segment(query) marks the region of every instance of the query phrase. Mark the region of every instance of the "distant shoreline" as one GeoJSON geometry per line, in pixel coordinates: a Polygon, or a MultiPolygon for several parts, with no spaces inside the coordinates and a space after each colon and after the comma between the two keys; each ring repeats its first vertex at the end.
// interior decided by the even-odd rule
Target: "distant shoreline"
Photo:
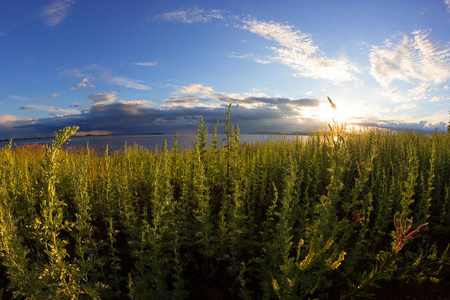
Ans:
{"type": "Polygon", "coordinates": [[[266,135],[310,135],[313,133],[311,132],[274,132],[266,131],[263,131],[259,132],[253,132],[248,134],[266,135]]]}
{"type": "MultiPolygon", "coordinates": [[[[177,134],[175,133],[135,133],[131,134],[83,134],[79,135],[75,134],[70,138],[92,137],[107,136],[115,136],[138,135],[160,135],[177,134]]],[[[259,132],[252,132],[247,134],[262,135],[311,135],[311,132],[276,132],[266,131],[263,131],[259,132]]],[[[0,139],[0,142],[7,142],[11,140],[16,141],[38,140],[53,139],[53,136],[49,136],[47,137],[37,137],[10,139],[0,139]]]]}
{"type": "MultiPolygon", "coordinates": [[[[116,136],[135,135],[163,135],[167,133],[138,133],[136,134],[90,134],[74,135],[70,138],[90,137],[107,136],[116,136]]],[[[50,137],[32,137],[28,138],[8,139],[0,139],[0,142],[7,142],[11,140],[16,141],[36,140],[51,139],[55,138],[52,136],[48,136],[50,137]]]]}

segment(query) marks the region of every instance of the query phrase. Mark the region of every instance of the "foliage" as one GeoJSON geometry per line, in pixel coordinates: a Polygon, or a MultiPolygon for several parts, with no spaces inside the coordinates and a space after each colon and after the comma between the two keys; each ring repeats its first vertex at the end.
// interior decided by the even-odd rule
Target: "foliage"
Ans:
{"type": "Polygon", "coordinates": [[[24,146],[15,148],[11,145],[0,150],[0,288],[4,298],[39,299],[181,299],[215,295],[210,297],[254,299],[328,299],[364,297],[377,293],[390,282],[407,286],[416,286],[426,294],[437,299],[442,296],[449,282],[450,162],[450,135],[435,133],[427,136],[419,133],[382,131],[378,129],[353,132],[336,123],[306,139],[284,140],[240,144],[239,127],[231,125],[229,109],[224,127],[227,138],[221,143],[217,140],[218,123],[215,128],[211,145],[207,145],[208,130],[200,117],[196,139],[192,149],[180,151],[176,139],[172,150],[164,146],[152,151],[135,146],[127,146],[121,151],[99,154],[89,148],[75,149],[62,145],[77,128],[67,128],[55,134],[55,140],[50,147],[24,146]]]}

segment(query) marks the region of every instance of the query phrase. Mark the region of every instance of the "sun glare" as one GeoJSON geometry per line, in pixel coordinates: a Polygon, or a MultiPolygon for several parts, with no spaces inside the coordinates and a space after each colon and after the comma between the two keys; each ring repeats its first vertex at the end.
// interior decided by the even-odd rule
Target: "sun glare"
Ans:
{"type": "Polygon", "coordinates": [[[333,109],[329,103],[322,103],[319,107],[317,114],[319,118],[326,122],[332,122],[332,119],[340,124],[351,122],[356,122],[355,118],[360,117],[360,112],[356,108],[349,106],[342,105],[341,103],[337,104],[336,109],[333,109]]]}

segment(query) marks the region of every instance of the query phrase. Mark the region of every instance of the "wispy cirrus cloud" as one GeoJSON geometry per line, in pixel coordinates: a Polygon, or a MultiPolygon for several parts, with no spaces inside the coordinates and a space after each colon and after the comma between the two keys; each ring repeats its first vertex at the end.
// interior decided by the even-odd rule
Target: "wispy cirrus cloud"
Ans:
{"type": "Polygon", "coordinates": [[[447,7],[447,12],[450,13],[450,0],[444,0],[444,3],[447,7]]]}
{"type": "Polygon", "coordinates": [[[405,103],[400,105],[396,107],[395,107],[393,111],[396,112],[403,111],[401,112],[408,110],[413,110],[419,108],[419,106],[417,104],[413,103],[405,103]]]}
{"type": "Polygon", "coordinates": [[[101,69],[99,65],[98,65],[92,64],[94,65],[89,65],[81,68],[77,68],[64,70],[58,73],[61,76],[80,77],[92,77],[92,72],[86,72],[89,71],[95,71],[101,69]]]}
{"type": "Polygon", "coordinates": [[[174,21],[190,24],[193,23],[200,23],[200,22],[204,23],[209,22],[214,19],[224,19],[223,11],[216,9],[204,10],[196,7],[192,9],[182,9],[172,12],[170,12],[158,15],[155,19],[157,20],[174,21]]]}
{"type": "Polygon", "coordinates": [[[31,99],[29,97],[25,97],[16,95],[9,95],[10,98],[17,100],[23,101],[31,99]]]}
{"type": "Polygon", "coordinates": [[[242,21],[244,25],[241,28],[256,34],[268,40],[275,41],[279,46],[275,47],[271,47],[275,55],[271,59],[286,65],[299,72],[298,75],[305,77],[310,77],[316,79],[325,79],[337,83],[345,81],[351,81],[356,79],[355,73],[360,73],[358,68],[345,59],[333,59],[326,57],[314,43],[311,35],[297,30],[292,26],[270,21],[271,22],[260,21],[255,18],[242,21]]]}
{"type": "Polygon", "coordinates": [[[431,98],[431,102],[443,101],[450,100],[450,96],[435,96],[431,98]]]}
{"type": "Polygon", "coordinates": [[[279,46],[269,48],[276,54],[268,59],[253,58],[252,54],[240,55],[231,54],[230,57],[250,59],[262,64],[267,64],[273,61],[279,62],[288,66],[296,71],[298,76],[308,77],[316,79],[326,79],[338,84],[345,81],[351,81],[356,80],[356,74],[360,73],[359,69],[344,58],[338,59],[327,58],[314,43],[311,36],[296,29],[292,26],[272,21],[268,22],[258,20],[250,17],[243,20],[238,16],[229,15],[219,10],[206,10],[195,8],[196,9],[179,10],[157,16],[155,19],[187,23],[208,22],[214,19],[232,19],[241,24],[235,26],[242,29],[247,30],[268,40],[276,42],[279,46]]]}
{"type": "Polygon", "coordinates": [[[229,54],[228,57],[234,58],[245,59],[252,60],[258,63],[263,64],[267,64],[271,63],[271,61],[264,59],[254,57],[254,55],[252,54],[244,54],[240,55],[233,53],[229,54]]]}
{"type": "Polygon", "coordinates": [[[42,16],[45,20],[48,26],[56,26],[66,17],[69,12],[70,7],[74,4],[75,4],[75,0],[57,0],[45,7],[44,11],[42,12],[42,16]]]}
{"type": "Polygon", "coordinates": [[[110,82],[116,85],[134,89],[143,90],[151,90],[151,87],[140,83],[142,81],[130,79],[122,76],[116,76],[111,79],[110,82]]]}
{"type": "Polygon", "coordinates": [[[417,30],[412,32],[412,36],[401,34],[396,36],[394,40],[387,39],[383,46],[372,46],[370,57],[371,69],[370,73],[382,86],[387,87],[395,80],[410,82],[415,79],[425,82],[436,84],[444,82],[450,78],[450,48],[441,49],[428,38],[429,32],[417,30]]]}
{"type": "Polygon", "coordinates": [[[438,99],[446,100],[450,97],[441,94],[445,88],[441,85],[450,80],[450,48],[441,46],[432,42],[427,31],[416,30],[409,35],[403,34],[397,34],[391,39],[387,39],[382,46],[372,46],[370,56],[370,73],[384,89],[382,95],[396,102],[406,102],[419,100],[438,101],[438,99]]]}
{"type": "MultiPolygon", "coordinates": [[[[90,88],[96,86],[92,82],[93,80],[101,82],[105,82],[113,84],[119,86],[140,90],[149,90],[153,89],[149,86],[141,83],[143,81],[131,79],[124,76],[113,74],[109,70],[105,69],[98,65],[94,64],[80,68],[69,69],[59,72],[59,76],[84,77],[81,82],[76,85],[69,88],[71,90],[82,88],[90,88]]],[[[151,62],[145,63],[137,63],[135,64],[146,66],[150,66],[151,62]]]]}
{"type": "Polygon", "coordinates": [[[408,92],[407,96],[409,100],[420,100],[428,98],[426,93],[430,85],[430,84],[426,82],[423,82],[413,88],[408,90],[408,92]]]}
{"type": "Polygon", "coordinates": [[[22,110],[31,110],[44,111],[48,112],[52,114],[60,114],[58,115],[65,114],[79,114],[80,112],[79,110],[70,108],[62,108],[54,106],[40,105],[26,105],[28,106],[23,106],[19,108],[22,110]]]}
{"type": "Polygon", "coordinates": [[[157,64],[157,62],[140,62],[138,63],[133,63],[133,65],[142,66],[156,66],[157,64]]]}

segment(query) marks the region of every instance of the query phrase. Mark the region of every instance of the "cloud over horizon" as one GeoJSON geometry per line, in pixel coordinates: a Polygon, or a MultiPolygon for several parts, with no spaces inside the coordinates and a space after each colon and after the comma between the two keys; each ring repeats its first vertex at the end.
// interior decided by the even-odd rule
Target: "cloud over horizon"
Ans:
{"type": "Polygon", "coordinates": [[[118,93],[114,92],[109,92],[105,93],[97,93],[91,94],[87,97],[93,101],[93,106],[98,105],[102,105],[112,103],[117,99],[116,94],[118,93]]]}
{"type": "MultiPolygon", "coordinates": [[[[231,122],[239,125],[242,133],[247,133],[265,131],[310,131],[323,128],[327,122],[315,116],[313,112],[326,102],[322,100],[309,98],[301,99],[291,99],[278,97],[258,96],[248,96],[235,93],[224,93],[216,92],[213,88],[199,84],[194,84],[187,86],[176,87],[172,98],[157,102],[145,100],[117,100],[117,92],[95,93],[88,96],[92,103],[91,107],[83,111],[62,109],[48,106],[26,106],[22,109],[35,109],[46,110],[52,113],[58,113],[58,117],[53,117],[37,119],[22,119],[12,116],[0,118],[0,139],[15,137],[14,134],[25,128],[30,136],[51,136],[55,131],[67,126],[80,126],[80,130],[87,132],[101,131],[125,134],[158,132],[173,133],[195,132],[199,119],[199,115],[203,116],[207,127],[213,128],[218,119],[223,125],[229,102],[233,104],[231,112],[231,122]]],[[[434,127],[445,128],[446,124],[434,123],[425,120],[415,123],[361,118],[360,125],[365,126],[378,126],[382,128],[404,129],[406,125],[412,128],[429,132],[434,131],[434,127]]],[[[414,106],[406,106],[402,109],[414,109],[414,106]]]]}
{"type": "MultiPolygon", "coordinates": [[[[113,133],[162,132],[172,131],[177,132],[195,131],[198,124],[198,116],[202,114],[207,125],[213,126],[217,120],[224,120],[229,102],[233,104],[232,113],[232,122],[239,125],[242,132],[267,131],[302,131],[313,130],[317,124],[317,120],[313,120],[314,124],[306,124],[302,126],[291,120],[299,117],[303,108],[317,107],[322,101],[315,99],[292,99],[273,97],[265,97],[245,96],[234,93],[218,93],[213,88],[197,84],[186,86],[177,87],[172,98],[157,102],[145,100],[117,100],[117,92],[95,93],[87,96],[92,101],[92,105],[88,110],[55,118],[44,118],[16,123],[15,128],[34,128],[30,132],[36,136],[50,134],[54,131],[70,124],[80,126],[82,131],[105,130],[113,133]]],[[[45,107],[27,106],[22,109],[45,109],[45,107]]],[[[5,135],[9,131],[4,131],[0,136],[5,135]]]]}

